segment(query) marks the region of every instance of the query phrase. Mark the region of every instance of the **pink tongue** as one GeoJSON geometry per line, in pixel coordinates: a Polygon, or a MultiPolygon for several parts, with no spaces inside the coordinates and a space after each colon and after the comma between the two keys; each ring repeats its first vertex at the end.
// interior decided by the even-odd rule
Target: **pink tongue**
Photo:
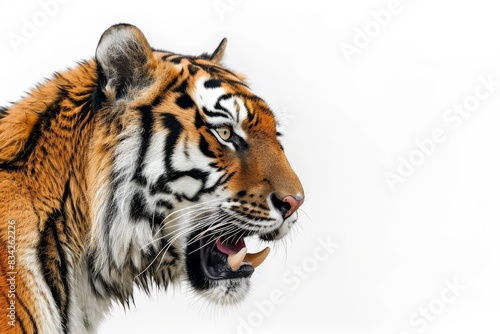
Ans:
{"type": "Polygon", "coordinates": [[[238,253],[242,248],[246,247],[245,243],[243,238],[240,238],[236,244],[223,244],[220,239],[217,239],[216,244],[217,247],[219,251],[227,255],[234,254],[238,253]]]}

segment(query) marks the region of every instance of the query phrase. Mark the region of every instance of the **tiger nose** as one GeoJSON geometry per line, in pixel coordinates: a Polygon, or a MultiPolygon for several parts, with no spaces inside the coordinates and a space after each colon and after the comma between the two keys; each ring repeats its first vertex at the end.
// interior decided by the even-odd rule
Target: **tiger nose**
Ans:
{"type": "Polygon", "coordinates": [[[274,195],[273,201],[273,205],[282,213],[283,218],[287,218],[291,215],[304,203],[304,199],[303,197],[298,195],[296,196],[289,195],[280,200],[274,195]]]}

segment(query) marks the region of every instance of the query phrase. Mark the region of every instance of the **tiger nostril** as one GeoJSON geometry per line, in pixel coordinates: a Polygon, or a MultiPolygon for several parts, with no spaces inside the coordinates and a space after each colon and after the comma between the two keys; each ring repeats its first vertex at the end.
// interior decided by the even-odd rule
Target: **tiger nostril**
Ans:
{"type": "Polygon", "coordinates": [[[290,195],[286,196],[280,200],[275,194],[271,194],[271,201],[274,207],[279,211],[280,211],[283,218],[287,218],[295,212],[304,202],[304,198],[300,196],[295,197],[290,195]]]}
{"type": "Polygon", "coordinates": [[[271,197],[271,201],[274,207],[275,208],[279,211],[283,217],[287,213],[290,208],[290,206],[289,204],[282,201],[274,194],[272,194],[271,197]]]}

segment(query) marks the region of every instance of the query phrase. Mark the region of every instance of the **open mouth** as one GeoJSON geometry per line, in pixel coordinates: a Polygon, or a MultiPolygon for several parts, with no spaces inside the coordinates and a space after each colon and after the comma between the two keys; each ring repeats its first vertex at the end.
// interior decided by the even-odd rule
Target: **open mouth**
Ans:
{"type": "Polygon", "coordinates": [[[270,251],[269,246],[257,253],[248,253],[243,236],[235,241],[227,241],[220,237],[213,241],[209,241],[205,238],[201,238],[200,240],[189,245],[187,251],[187,270],[189,278],[194,287],[200,290],[209,289],[211,281],[216,281],[232,279],[249,278],[253,273],[255,268],[261,264],[266,258],[270,251]]]}

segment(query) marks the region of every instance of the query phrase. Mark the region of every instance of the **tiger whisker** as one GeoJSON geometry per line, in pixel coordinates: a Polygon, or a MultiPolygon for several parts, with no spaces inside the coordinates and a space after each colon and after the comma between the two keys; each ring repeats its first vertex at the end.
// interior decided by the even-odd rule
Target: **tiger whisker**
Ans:
{"type": "MultiPolygon", "coordinates": [[[[160,266],[163,261],[164,257],[166,254],[168,250],[168,249],[172,244],[172,242],[171,241],[168,245],[167,243],[168,248],[163,247],[160,253],[164,253],[163,254],[158,264],[157,270],[159,270],[160,266]]],[[[191,244],[195,241],[190,241],[186,244],[189,245],[191,244]]],[[[204,246],[199,247],[201,248],[195,249],[198,250],[204,247],[204,246]]],[[[213,228],[215,229],[217,226],[213,228]]],[[[219,224],[217,225],[222,225],[220,224],[219,224]]],[[[199,225],[198,228],[200,228],[199,225]]],[[[203,233],[204,232],[200,233],[203,234],[203,233]]],[[[190,255],[192,253],[191,251],[190,255]]]]}
{"type": "MultiPolygon", "coordinates": [[[[216,226],[217,230],[212,232],[213,233],[206,233],[206,230],[202,235],[196,236],[198,237],[194,240],[190,240],[190,244],[191,243],[204,237],[210,236],[206,243],[207,244],[209,244],[215,241],[219,238],[223,238],[225,235],[230,234],[237,233],[239,232],[239,228],[237,226],[233,225],[229,225],[226,223],[230,222],[232,217],[228,215],[225,220],[222,221],[216,226]],[[223,228],[221,229],[219,228],[222,224],[223,228]]],[[[199,248],[194,251],[201,249],[199,248]]]]}
{"type": "MultiPolygon", "coordinates": [[[[156,255],[145,268],[145,269],[135,276],[134,279],[138,278],[140,276],[146,272],[149,269],[162,253],[163,253],[161,260],[159,263],[160,264],[162,263],[164,256],[168,250],[178,238],[195,230],[200,228],[200,226],[193,226],[168,233],[171,234],[177,232],[177,234],[166,244],[158,251],[156,255]]],[[[168,236],[161,236],[163,237],[159,238],[155,241],[149,243],[141,248],[142,249],[143,249],[154,242],[156,242],[167,237],[168,236]]]]}
{"type": "MultiPolygon", "coordinates": [[[[214,221],[214,222],[200,234],[193,239],[190,240],[188,244],[192,243],[193,242],[199,241],[199,240],[207,235],[212,235],[207,233],[218,228],[220,226],[224,226],[228,222],[227,218],[229,217],[219,217],[219,219],[214,221]],[[215,227],[213,226],[215,223],[219,223],[215,227]]],[[[214,232],[215,233],[218,231],[214,232]]]]}
{"type": "MultiPolygon", "coordinates": [[[[163,239],[177,232],[177,230],[174,230],[158,238],[154,238],[166,228],[166,224],[162,224],[162,226],[153,236],[154,239],[142,247],[140,248],[142,249],[146,248],[146,247],[163,239]]],[[[204,213],[212,211],[212,208],[200,208],[195,211],[188,213],[191,214],[196,211],[196,216],[192,219],[191,220],[192,223],[197,223],[197,221],[198,217],[204,213]]],[[[167,226],[171,228],[173,227],[180,226],[182,229],[182,221],[179,222],[174,224],[170,226],[171,225],[167,226]]],[[[197,226],[193,224],[192,228],[196,228],[197,226]]],[[[188,214],[183,214],[186,215],[188,214]]]]}
{"type": "Polygon", "coordinates": [[[207,207],[207,204],[212,204],[216,202],[221,202],[221,200],[217,199],[213,200],[207,201],[206,202],[200,203],[193,205],[177,210],[174,211],[168,214],[164,219],[161,226],[160,227],[159,231],[155,233],[154,237],[166,226],[164,225],[168,223],[170,224],[175,221],[189,214],[198,210],[208,209],[212,209],[216,207],[217,206],[211,206],[207,207]],[[168,219],[172,216],[184,211],[193,209],[194,207],[197,210],[189,211],[172,219],[168,219]]]}
{"type": "MultiPolygon", "coordinates": [[[[134,278],[137,278],[148,270],[158,258],[161,254],[162,256],[158,264],[157,270],[159,270],[159,267],[163,261],[164,257],[168,250],[178,238],[184,235],[188,234],[197,229],[200,229],[204,227],[203,225],[208,225],[209,223],[204,216],[202,221],[205,224],[201,224],[191,226],[186,228],[173,231],[162,237],[155,240],[158,241],[165,238],[169,235],[176,233],[173,238],[171,238],[167,244],[163,246],[157,254],[144,270],[143,270],[134,278]]],[[[152,243],[151,242],[144,246],[140,249],[143,249],[152,243]]],[[[201,215],[205,212],[198,212],[197,215],[201,215]]],[[[216,216],[215,212],[212,216],[216,216]]],[[[207,211],[211,211],[208,208],[207,211]]],[[[214,222],[211,223],[213,226],[214,222]]],[[[204,211],[200,209],[199,211],[204,211]]]]}

